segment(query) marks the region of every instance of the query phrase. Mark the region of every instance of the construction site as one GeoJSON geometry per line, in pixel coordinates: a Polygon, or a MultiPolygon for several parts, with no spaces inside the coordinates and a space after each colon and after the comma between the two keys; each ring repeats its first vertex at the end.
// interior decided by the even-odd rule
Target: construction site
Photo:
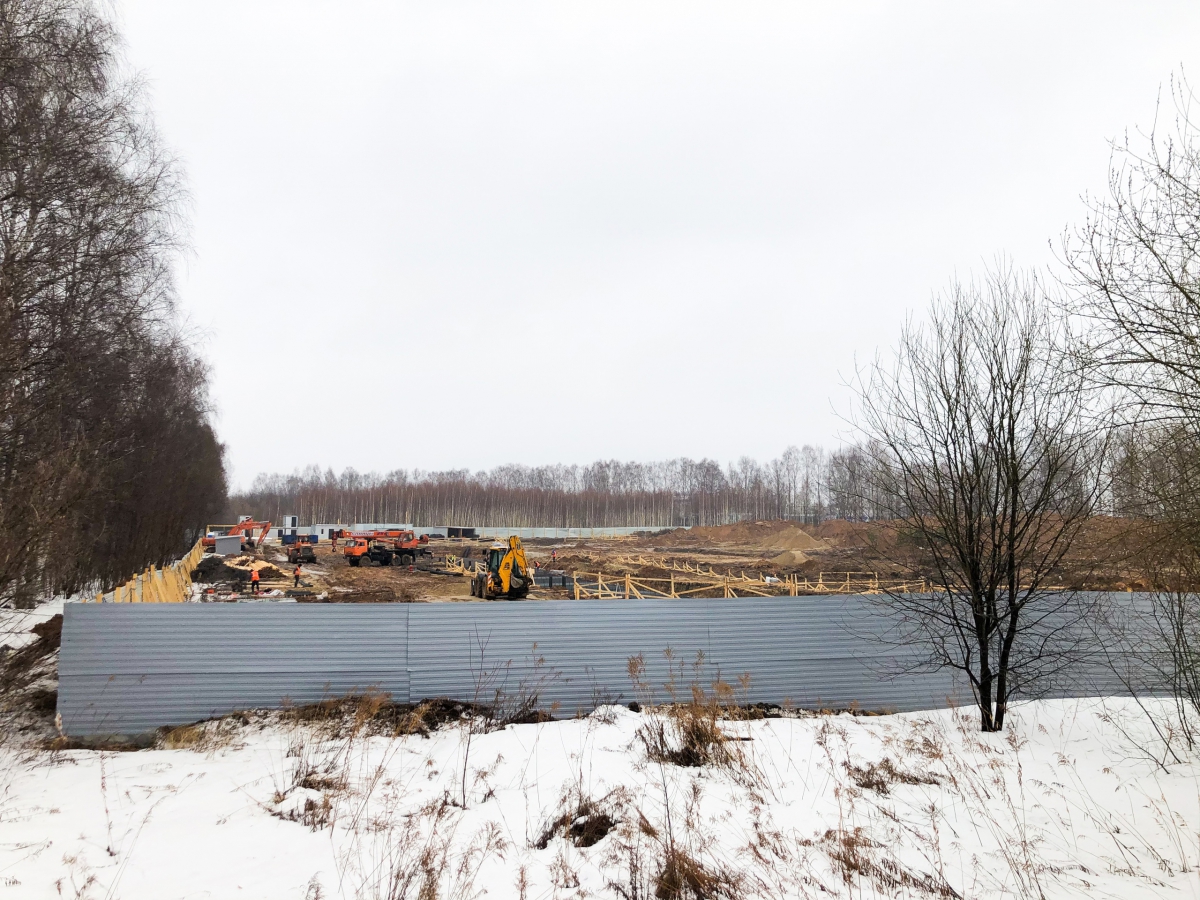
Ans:
{"type": "MultiPolygon", "coordinates": [[[[231,526],[214,526],[189,575],[195,586],[183,598],[202,602],[275,601],[354,603],[369,602],[467,602],[480,599],[537,600],[836,595],[927,591],[935,586],[916,553],[909,565],[897,565],[896,529],[887,523],[857,523],[833,519],[812,527],[777,519],[712,527],[611,534],[599,528],[571,537],[480,537],[477,533],[502,534],[506,528],[323,528],[337,537],[324,539],[300,526],[275,538],[271,523],[249,521],[231,526]],[[490,576],[495,585],[479,587],[490,576]]],[[[1079,547],[1056,574],[1061,587],[1085,590],[1145,590],[1149,576],[1141,568],[1149,560],[1144,546],[1154,538],[1135,522],[1096,518],[1079,547]]],[[[136,602],[136,591],[109,594],[108,600],[136,602]]]]}

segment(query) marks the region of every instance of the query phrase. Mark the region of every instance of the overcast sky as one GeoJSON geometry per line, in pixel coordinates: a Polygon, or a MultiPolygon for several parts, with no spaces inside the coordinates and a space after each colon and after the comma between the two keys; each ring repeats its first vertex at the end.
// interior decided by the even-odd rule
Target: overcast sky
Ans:
{"type": "Polygon", "coordinates": [[[181,301],[212,365],[217,421],[237,486],[261,471],[289,471],[309,463],[380,471],[692,456],[770,458],[790,444],[836,445],[847,400],[842,384],[856,364],[894,341],[901,323],[953,275],[975,272],[1001,252],[1022,265],[1045,266],[1063,229],[1082,218],[1081,194],[1104,190],[1110,139],[1153,120],[1156,98],[1174,71],[1200,72],[1200,3],[646,3],[337,3],[122,0],[116,6],[130,61],[146,77],[157,122],[188,171],[194,250],[180,274],[181,301]]]}

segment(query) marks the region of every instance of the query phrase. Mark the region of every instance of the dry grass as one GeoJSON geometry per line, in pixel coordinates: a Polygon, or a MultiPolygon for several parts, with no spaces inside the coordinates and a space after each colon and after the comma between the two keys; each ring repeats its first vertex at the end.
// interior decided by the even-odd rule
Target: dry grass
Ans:
{"type": "Polygon", "coordinates": [[[921,896],[958,900],[962,896],[939,875],[914,871],[902,865],[887,852],[887,848],[879,842],[870,838],[864,827],[829,829],[817,840],[801,840],[801,846],[817,847],[825,853],[848,887],[853,887],[857,882],[864,881],[884,890],[888,895],[905,888],[914,890],[921,896]]]}
{"type": "Polygon", "coordinates": [[[847,761],[844,765],[852,780],[858,787],[887,795],[894,784],[918,785],[938,785],[943,780],[930,773],[915,773],[897,767],[889,757],[884,757],[881,761],[863,766],[856,766],[847,761]]]}
{"type": "Polygon", "coordinates": [[[218,719],[170,728],[160,729],[155,736],[154,747],[158,749],[177,750],[189,750],[200,753],[210,753],[238,745],[238,737],[243,727],[249,724],[250,720],[245,713],[234,713],[218,719]]]}
{"type": "Polygon", "coordinates": [[[678,846],[666,847],[661,865],[654,879],[656,900],[708,900],[714,898],[740,898],[741,879],[726,871],[710,868],[678,846]]]}
{"type": "Polygon", "coordinates": [[[483,893],[475,886],[481,867],[491,858],[503,855],[508,846],[495,822],[489,823],[465,841],[457,840],[462,821],[462,811],[443,799],[428,804],[411,815],[395,815],[395,809],[381,812],[374,827],[353,833],[353,839],[340,856],[339,868],[348,882],[355,885],[353,897],[365,900],[473,900],[483,893]]]}
{"type": "Polygon", "coordinates": [[[543,826],[533,845],[536,849],[546,849],[555,837],[560,837],[577,847],[585,848],[594,846],[610,834],[618,825],[617,810],[621,798],[615,791],[597,801],[572,789],[569,795],[571,799],[562,804],[567,807],[543,826]]]}
{"type": "Polygon", "coordinates": [[[393,737],[408,735],[429,736],[441,727],[458,723],[465,718],[490,716],[490,710],[477,704],[445,699],[425,700],[418,704],[395,704],[386,692],[369,691],[328,698],[317,703],[298,706],[286,706],[280,714],[284,723],[313,726],[328,736],[367,735],[393,737]]]}
{"type": "Polygon", "coordinates": [[[623,900],[731,900],[748,896],[753,892],[744,875],[714,861],[703,861],[701,850],[708,842],[694,813],[699,810],[690,805],[677,830],[656,828],[639,810],[634,810],[619,827],[604,859],[606,869],[615,873],[616,877],[608,880],[607,887],[623,900]]]}
{"type": "MultiPolygon", "coordinates": [[[[725,730],[729,723],[763,717],[761,709],[738,703],[737,693],[732,686],[718,678],[706,685],[700,681],[705,661],[701,652],[689,666],[679,662],[669,649],[665,652],[669,668],[669,679],[664,685],[668,702],[654,707],[654,693],[648,681],[644,656],[631,657],[626,667],[642,702],[638,705],[647,712],[646,720],[636,732],[648,759],[655,762],[693,768],[710,766],[724,770],[743,781],[759,782],[759,775],[755,765],[743,747],[743,739],[729,734],[725,730]]],[[[739,679],[743,697],[749,691],[749,675],[739,679]]]]}

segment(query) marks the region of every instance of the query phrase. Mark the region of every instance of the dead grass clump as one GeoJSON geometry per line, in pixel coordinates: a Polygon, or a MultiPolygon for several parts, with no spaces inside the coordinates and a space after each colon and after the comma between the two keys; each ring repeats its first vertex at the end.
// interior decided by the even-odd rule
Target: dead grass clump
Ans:
{"type": "Polygon", "coordinates": [[[52,752],[70,750],[87,750],[101,752],[121,753],[126,752],[136,752],[147,749],[151,744],[147,742],[130,741],[111,737],[103,737],[83,739],[75,738],[62,734],[44,741],[39,745],[45,750],[52,752]]]}
{"type": "Polygon", "coordinates": [[[244,712],[235,712],[216,719],[198,722],[180,726],[160,728],[155,734],[152,745],[155,749],[176,750],[189,750],[201,753],[208,753],[233,746],[242,728],[250,723],[250,718],[244,712]]]}
{"type": "Polygon", "coordinates": [[[315,831],[331,826],[334,818],[334,808],[329,795],[321,794],[319,798],[311,796],[304,796],[302,805],[297,805],[287,809],[272,810],[272,814],[281,819],[299,823],[315,831]]]}
{"type": "MultiPolygon", "coordinates": [[[[691,667],[691,681],[683,688],[687,667],[677,661],[669,648],[666,652],[670,675],[665,687],[669,702],[656,708],[636,733],[651,761],[687,767],[713,766],[724,769],[740,777],[755,778],[754,766],[740,745],[744,739],[727,735],[722,724],[757,717],[757,711],[738,703],[734,687],[716,677],[707,687],[699,680],[705,663],[703,653],[699,653],[691,667]]],[[[639,655],[628,660],[628,672],[643,700],[642,709],[650,707],[654,693],[648,682],[644,657],[639,655]]],[[[749,691],[749,675],[739,678],[743,695],[749,691]]]]}
{"type": "Polygon", "coordinates": [[[654,880],[655,900],[716,900],[720,898],[740,898],[741,881],[736,875],[722,870],[708,867],[680,847],[669,846],[665,849],[662,865],[654,880]]]}
{"type": "Polygon", "coordinates": [[[416,705],[392,703],[389,693],[377,691],[368,692],[328,698],[317,703],[285,707],[281,714],[283,722],[317,727],[333,735],[353,735],[388,736],[419,735],[427,737],[443,726],[457,723],[465,717],[487,717],[489,710],[476,704],[441,698],[425,700],[416,705]]]}
{"type": "Polygon", "coordinates": [[[731,762],[725,743],[726,737],[719,726],[717,717],[707,708],[688,705],[670,707],[665,717],[655,716],[640,726],[637,735],[650,760],[686,767],[723,766],[731,762]]]}
{"type": "Polygon", "coordinates": [[[893,893],[901,889],[920,891],[921,895],[957,900],[961,900],[961,895],[940,876],[911,870],[903,866],[889,855],[878,853],[882,846],[869,838],[862,827],[851,829],[828,830],[817,840],[801,840],[801,846],[816,846],[825,852],[848,887],[852,887],[857,880],[864,880],[893,893]]]}
{"type": "Polygon", "coordinates": [[[637,825],[629,824],[619,830],[620,837],[605,859],[609,870],[619,871],[619,877],[607,881],[607,887],[623,900],[732,900],[744,896],[745,878],[722,867],[702,862],[697,855],[659,832],[639,812],[637,825]]]}
{"type": "MultiPolygon", "coordinates": [[[[281,795],[285,795],[296,789],[312,791],[340,791],[346,789],[348,781],[344,770],[336,753],[330,753],[327,748],[318,743],[309,742],[303,734],[297,733],[291,739],[287,753],[287,757],[294,760],[291,769],[290,784],[281,795]]],[[[276,802],[281,802],[278,796],[276,802]]]]}
{"type": "Polygon", "coordinates": [[[473,704],[442,698],[423,701],[410,709],[397,720],[394,732],[397,735],[420,735],[426,738],[442,727],[460,722],[463,718],[482,714],[482,710],[473,704]]]}
{"type": "Polygon", "coordinates": [[[597,802],[585,797],[571,809],[564,812],[544,827],[534,844],[536,849],[546,849],[553,837],[561,836],[577,847],[585,848],[594,846],[606,837],[617,825],[616,819],[597,802]]]}
{"type": "Polygon", "coordinates": [[[937,785],[941,783],[941,779],[929,773],[917,773],[898,768],[889,757],[884,757],[880,762],[858,767],[848,762],[844,764],[847,772],[858,787],[887,795],[894,784],[920,785],[937,785]]]}

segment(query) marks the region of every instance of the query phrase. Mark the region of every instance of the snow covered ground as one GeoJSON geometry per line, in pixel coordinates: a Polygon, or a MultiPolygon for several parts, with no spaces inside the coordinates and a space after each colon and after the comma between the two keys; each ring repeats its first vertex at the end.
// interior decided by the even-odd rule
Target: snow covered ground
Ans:
{"type": "Polygon", "coordinates": [[[478,720],[454,719],[426,735],[372,735],[372,702],[334,722],[264,712],[174,732],[156,749],[130,751],[0,749],[0,898],[373,898],[758,897],[1118,897],[1124,899],[1200,896],[1200,770],[1194,760],[1159,765],[1151,730],[1133,702],[1111,699],[1033,702],[1014,710],[1006,733],[981,736],[968,710],[871,717],[832,715],[721,722],[726,736],[715,761],[697,767],[654,761],[656,736],[678,742],[677,719],[605,706],[587,718],[515,725],[487,732],[478,720]]]}

